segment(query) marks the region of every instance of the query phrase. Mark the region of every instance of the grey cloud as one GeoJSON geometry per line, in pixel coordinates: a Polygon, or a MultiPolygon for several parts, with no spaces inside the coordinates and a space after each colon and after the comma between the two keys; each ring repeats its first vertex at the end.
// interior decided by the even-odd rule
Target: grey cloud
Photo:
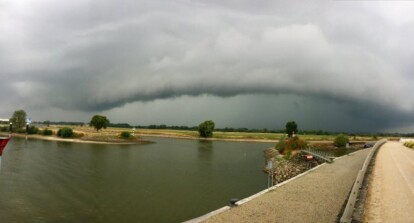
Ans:
{"type": "Polygon", "coordinates": [[[414,32],[407,28],[414,23],[405,12],[399,21],[383,10],[384,3],[367,2],[323,1],[312,4],[301,1],[265,1],[260,4],[249,1],[87,1],[72,1],[68,3],[47,4],[32,0],[26,6],[10,3],[4,6],[0,29],[5,34],[0,37],[0,92],[13,92],[8,100],[11,106],[22,104],[33,107],[46,106],[69,110],[89,112],[115,109],[136,102],[149,102],[160,99],[172,99],[184,96],[202,97],[208,95],[227,97],[256,94],[283,95],[303,95],[335,102],[344,102],[347,106],[342,106],[353,118],[364,120],[363,115],[375,108],[384,112],[377,117],[365,116],[375,125],[377,119],[394,120],[398,123],[413,122],[408,114],[414,111],[414,102],[408,98],[413,94],[412,62],[414,32]]]}

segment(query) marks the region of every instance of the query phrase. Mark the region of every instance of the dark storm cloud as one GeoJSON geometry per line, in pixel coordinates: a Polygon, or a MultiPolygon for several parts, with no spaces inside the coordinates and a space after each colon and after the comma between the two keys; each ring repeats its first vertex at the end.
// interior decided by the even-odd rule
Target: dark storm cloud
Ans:
{"type": "Polygon", "coordinates": [[[410,9],[414,9],[412,3],[404,2],[321,1],[309,3],[301,1],[264,1],[260,3],[248,1],[112,1],[74,1],[58,3],[44,0],[11,1],[0,4],[0,81],[0,91],[8,96],[7,101],[12,106],[54,107],[62,109],[84,111],[99,111],[118,108],[130,103],[189,96],[212,95],[222,97],[256,94],[281,94],[306,95],[344,103],[354,117],[372,120],[372,126],[383,118],[401,124],[414,121],[407,114],[414,111],[414,103],[410,98],[413,93],[412,61],[414,32],[411,28],[414,22],[410,9]],[[380,112],[373,115],[368,115],[372,108],[380,112]]]}

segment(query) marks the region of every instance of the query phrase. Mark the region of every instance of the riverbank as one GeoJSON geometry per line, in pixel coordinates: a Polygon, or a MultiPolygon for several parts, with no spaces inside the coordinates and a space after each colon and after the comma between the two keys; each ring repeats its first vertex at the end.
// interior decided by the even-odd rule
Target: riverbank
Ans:
{"type": "MultiPolygon", "coordinates": [[[[240,132],[225,132],[215,131],[212,138],[206,138],[198,137],[198,131],[161,129],[135,129],[137,130],[122,128],[114,128],[110,127],[106,129],[101,129],[98,133],[94,128],[87,126],[54,126],[37,126],[41,130],[48,129],[53,131],[53,136],[45,136],[38,134],[29,135],[28,137],[32,138],[57,141],[62,141],[84,143],[118,144],[137,144],[148,143],[148,141],[142,140],[142,137],[157,137],[183,139],[194,140],[215,141],[238,142],[253,142],[276,143],[285,136],[285,134],[277,133],[262,133],[240,132]],[[57,131],[63,127],[68,127],[73,129],[75,137],[70,138],[61,138],[56,136],[57,131]],[[124,139],[118,136],[123,132],[129,132],[130,134],[136,136],[129,139],[124,139]]],[[[324,147],[324,145],[329,144],[333,142],[334,136],[328,135],[301,135],[300,137],[304,140],[319,147],[324,147]]],[[[351,143],[360,143],[370,141],[373,139],[369,137],[354,136],[351,143]]],[[[19,137],[25,137],[25,134],[13,134],[19,137]]],[[[7,135],[7,133],[3,133],[3,135],[7,135]]]]}
{"type": "MultiPolygon", "coordinates": [[[[63,138],[55,136],[47,136],[37,135],[31,134],[31,135],[12,133],[12,137],[22,138],[33,139],[50,141],[65,142],[77,143],[96,144],[113,144],[122,145],[143,144],[147,144],[154,143],[154,142],[146,140],[142,140],[140,139],[132,141],[109,141],[88,139],[76,138],[63,138]]],[[[6,134],[0,134],[0,136],[9,136],[6,134]]]]}

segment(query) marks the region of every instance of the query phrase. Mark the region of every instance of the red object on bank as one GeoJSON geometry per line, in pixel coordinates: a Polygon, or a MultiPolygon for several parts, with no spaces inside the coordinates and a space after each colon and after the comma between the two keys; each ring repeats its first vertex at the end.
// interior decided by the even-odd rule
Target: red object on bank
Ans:
{"type": "Polygon", "coordinates": [[[0,156],[1,156],[4,149],[8,142],[9,142],[10,138],[0,137],[0,156]]]}
{"type": "Polygon", "coordinates": [[[312,160],[313,158],[313,156],[312,155],[308,155],[306,156],[307,160],[312,160]]]}

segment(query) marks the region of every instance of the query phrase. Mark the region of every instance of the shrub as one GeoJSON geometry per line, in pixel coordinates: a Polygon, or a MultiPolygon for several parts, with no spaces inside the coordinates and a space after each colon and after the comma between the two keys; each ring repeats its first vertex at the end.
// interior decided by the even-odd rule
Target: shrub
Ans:
{"type": "Polygon", "coordinates": [[[290,149],[295,150],[301,149],[305,149],[307,144],[306,142],[302,140],[297,136],[294,137],[288,140],[288,144],[290,148],[290,149]]]}
{"type": "Polygon", "coordinates": [[[290,159],[292,155],[292,150],[288,150],[284,156],[282,156],[286,159],[290,159]]]}
{"type": "Polygon", "coordinates": [[[264,151],[264,156],[266,160],[266,161],[271,160],[271,159],[277,157],[275,156],[279,155],[279,153],[276,149],[272,148],[270,148],[265,150],[264,151]]]}
{"type": "Polygon", "coordinates": [[[64,138],[69,138],[73,136],[73,130],[71,128],[65,127],[60,129],[59,129],[57,133],[58,136],[64,138]]]}
{"type": "Polygon", "coordinates": [[[130,132],[123,131],[123,133],[122,131],[120,135],[121,137],[122,138],[127,139],[131,137],[131,136],[130,132]]]}
{"type": "Polygon", "coordinates": [[[80,138],[84,136],[84,133],[80,132],[73,132],[73,137],[78,138],[80,138]]]}
{"type": "Polygon", "coordinates": [[[276,145],[275,148],[281,155],[284,152],[286,144],[286,138],[283,136],[276,145]]]}
{"type": "Polygon", "coordinates": [[[292,155],[296,154],[292,151],[298,150],[301,150],[306,148],[307,146],[307,142],[303,140],[296,136],[294,137],[288,138],[287,140],[283,137],[278,143],[275,148],[280,152],[278,153],[284,154],[284,156],[286,159],[290,159],[292,155]]]}
{"type": "Polygon", "coordinates": [[[53,135],[53,131],[48,129],[44,129],[42,133],[42,134],[46,136],[51,135],[53,135]]]}
{"type": "Polygon", "coordinates": [[[34,126],[29,126],[28,131],[27,133],[30,134],[37,134],[39,130],[39,129],[34,126]]]}
{"type": "Polygon", "coordinates": [[[405,146],[409,148],[410,148],[414,149],[414,142],[412,141],[410,142],[405,142],[404,145],[405,146]]]}
{"type": "Polygon", "coordinates": [[[346,146],[347,143],[349,143],[349,139],[348,136],[347,136],[343,134],[339,134],[334,140],[334,145],[338,147],[342,147],[346,146]]]}
{"type": "Polygon", "coordinates": [[[9,131],[9,127],[7,126],[2,126],[0,129],[1,132],[8,132],[9,131]]]}
{"type": "Polygon", "coordinates": [[[284,153],[287,157],[285,158],[290,158],[292,154],[292,151],[305,149],[307,147],[307,143],[303,140],[302,141],[299,137],[295,136],[295,137],[290,138],[287,140],[285,148],[284,153]]]}
{"type": "Polygon", "coordinates": [[[25,134],[26,133],[26,129],[22,128],[21,129],[17,129],[16,132],[20,134],[25,134]]]}

